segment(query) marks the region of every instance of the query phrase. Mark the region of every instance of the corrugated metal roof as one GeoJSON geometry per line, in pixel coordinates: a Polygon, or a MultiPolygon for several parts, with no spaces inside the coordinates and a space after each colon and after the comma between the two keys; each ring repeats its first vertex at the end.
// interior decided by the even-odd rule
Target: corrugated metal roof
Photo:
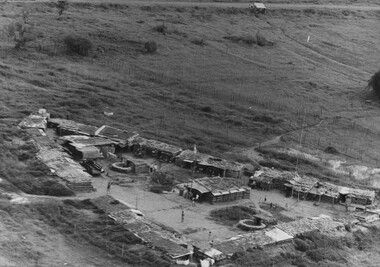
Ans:
{"type": "Polygon", "coordinates": [[[265,9],[267,7],[262,3],[254,3],[253,5],[257,8],[261,8],[265,9]]]}

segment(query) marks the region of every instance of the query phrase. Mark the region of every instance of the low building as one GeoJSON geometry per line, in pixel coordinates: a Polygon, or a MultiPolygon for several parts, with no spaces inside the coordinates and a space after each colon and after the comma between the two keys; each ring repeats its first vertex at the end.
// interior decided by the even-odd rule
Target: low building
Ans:
{"type": "Polygon", "coordinates": [[[365,205],[369,205],[373,204],[375,197],[375,191],[371,190],[365,190],[356,188],[352,188],[340,186],[338,190],[343,203],[344,202],[348,204],[348,205],[353,204],[365,205]]]}
{"type": "Polygon", "coordinates": [[[265,14],[266,10],[266,6],[262,3],[251,3],[250,6],[251,10],[256,14],[265,14]]]}
{"type": "Polygon", "coordinates": [[[210,155],[198,152],[196,153],[195,154],[193,150],[185,150],[180,153],[180,154],[176,156],[174,161],[176,165],[177,165],[183,168],[191,168],[195,167],[198,162],[201,162],[212,156],[210,156],[210,155]]]}
{"type": "Polygon", "coordinates": [[[248,187],[240,185],[240,181],[232,178],[212,177],[206,177],[193,180],[191,183],[184,184],[187,188],[192,194],[194,196],[198,195],[198,201],[205,201],[211,203],[232,201],[242,199],[250,199],[250,190],[248,187]]]}
{"type": "Polygon", "coordinates": [[[127,152],[135,139],[139,136],[139,134],[135,132],[129,132],[125,130],[118,129],[107,125],[103,125],[95,131],[95,136],[102,137],[110,140],[116,143],[116,152],[127,152]]]}
{"type": "Polygon", "coordinates": [[[49,118],[48,123],[48,127],[50,128],[54,128],[56,131],[57,135],[61,136],[70,135],[79,135],[94,136],[95,132],[98,128],[96,126],[88,125],[80,123],[70,120],[58,118],[49,118]]]}
{"type": "Polygon", "coordinates": [[[299,176],[295,177],[286,184],[285,183],[287,195],[293,197],[304,200],[307,199],[307,196],[312,188],[314,188],[318,181],[318,179],[310,177],[304,176],[302,177],[299,176]]]}
{"type": "Polygon", "coordinates": [[[97,137],[93,137],[82,135],[70,135],[64,136],[59,138],[59,141],[63,146],[68,148],[74,158],[79,159],[95,159],[99,158],[108,157],[108,153],[115,153],[115,147],[116,143],[110,140],[103,138],[97,137]]]}
{"type": "Polygon", "coordinates": [[[166,162],[173,162],[176,156],[177,156],[183,151],[180,147],[155,140],[147,139],[139,137],[133,141],[132,149],[135,153],[136,156],[149,156],[157,158],[161,161],[166,162]]]}
{"type": "Polygon", "coordinates": [[[237,178],[241,178],[243,171],[244,165],[240,163],[218,158],[212,157],[208,157],[201,161],[197,162],[197,164],[196,168],[200,171],[212,176],[230,177],[237,178]]]}

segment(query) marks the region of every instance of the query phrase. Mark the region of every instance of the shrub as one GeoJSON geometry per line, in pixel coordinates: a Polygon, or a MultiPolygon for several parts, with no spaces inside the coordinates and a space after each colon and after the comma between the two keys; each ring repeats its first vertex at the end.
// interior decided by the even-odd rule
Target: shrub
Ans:
{"type": "Polygon", "coordinates": [[[269,41],[263,36],[261,34],[257,33],[256,36],[257,44],[260,46],[273,46],[274,44],[273,42],[269,41]]]}
{"type": "Polygon", "coordinates": [[[294,241],[295,248],[300,251],[305,252],[310,250],[311,248],[312,250],[312,246],[311,246],[305,241],[301,239],[297,238],[295,238],[294,241]]]}
{"type": "Polygon", "coordinates": [[[93,46],[91,41],[85,38],[76,36],[75,36],[70,35],[65,37],[64,42],[65,44],[71,51],[84,56],[88,55],[89,51],[91,50],[93,46]]]}
{"type": "Polygon", "coordinates": [[[145,46],[144,44],[147,53],[155,53],[157,50],[157,43],[154,41],[149,41],[145,43],[145,46]]]}
{"type": "Polygon", "coordinates": [[[201,108],[201,111],[206,112],[208,113],[212,111],[212,108],[209,106],[205,106],[201,108]]]}
{"type": "Polygon", "coordinates": [[[154,30],[160,33],[165,34],[167,31],[167,26],[164,25],[166,24],[160,24],[162,25],[157,25],[153,27],[153,31],[154,30]]]}
{"type": "Polygon", "coordinates": [[[152,181],[158,184],[165,185],[173,185],[174,179],[173,177],[165,173],[161,172],[154,172],[151,177],[152,181]]]}
{"type": "Polygon", "coordinates": [[[380,70],[374,74],[368,82],[368,88],[372,88],[376,94],[378,94],[380,97],[380,70]]]}

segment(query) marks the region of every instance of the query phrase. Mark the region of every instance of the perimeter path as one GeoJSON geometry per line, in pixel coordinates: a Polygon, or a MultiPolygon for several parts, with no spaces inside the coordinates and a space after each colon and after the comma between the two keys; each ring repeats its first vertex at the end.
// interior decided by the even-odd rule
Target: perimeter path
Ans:
{"type": "MultiPolygon", "coordinates": [[[[70,2],[79,3],[111,3],[146,6],[147,5],[175,6],[192,7],[192,6],[205,7],[235,8],[248,8],[249,2],[242,3],[220,2],[187,1],[169,1],[139,0],[141,1],[133,0],[96,0],[92,1],[88,0],[70,0],[70,2]]],[[[271,3],[266,4],[267,9],[274,9],[272,10],[285,9],[299,10],[308,9],[323,9],[346,10],[356,10],[367,11],[380,10],[380,5],[363,5],[330,5],[322,4],[324,5],[310,4],[289,4],[283,3],[279,4],[271,3]]],[[[8,0],[8,3],[28,2],[32,3],[41,2],[56,2],[51,0],[8,0]]]]}

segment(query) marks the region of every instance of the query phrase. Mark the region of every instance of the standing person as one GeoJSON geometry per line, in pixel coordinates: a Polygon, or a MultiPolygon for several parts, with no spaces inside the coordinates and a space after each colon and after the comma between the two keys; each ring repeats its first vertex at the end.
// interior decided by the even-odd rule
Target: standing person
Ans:
{"type": "Polygon", "coordinates": [[[211,231],[209,231],[209,235],[208,240],[212,239],[211,238],[211,231]]]}
{"type": "Polygon", "coordinates": [[[184,220],[184,211],[182,209],[181,217],[181,221],[183,224],[184,220]]]}
{"type": "Polygon", "coordinates": [[[267,199],[267,196],[265,195],[264,200],[266,203],[267,199]]]}
{"type": "Polygon", "coordinates": [[[107,185],[107,194],[110,192],[111,184],[110,180],[107,185]]]}
{"type": "Polygon", "coordinates": [[[192,205],[194,208],[195,204],[195,198],[193,196],[192,201],[192,205]]]}

